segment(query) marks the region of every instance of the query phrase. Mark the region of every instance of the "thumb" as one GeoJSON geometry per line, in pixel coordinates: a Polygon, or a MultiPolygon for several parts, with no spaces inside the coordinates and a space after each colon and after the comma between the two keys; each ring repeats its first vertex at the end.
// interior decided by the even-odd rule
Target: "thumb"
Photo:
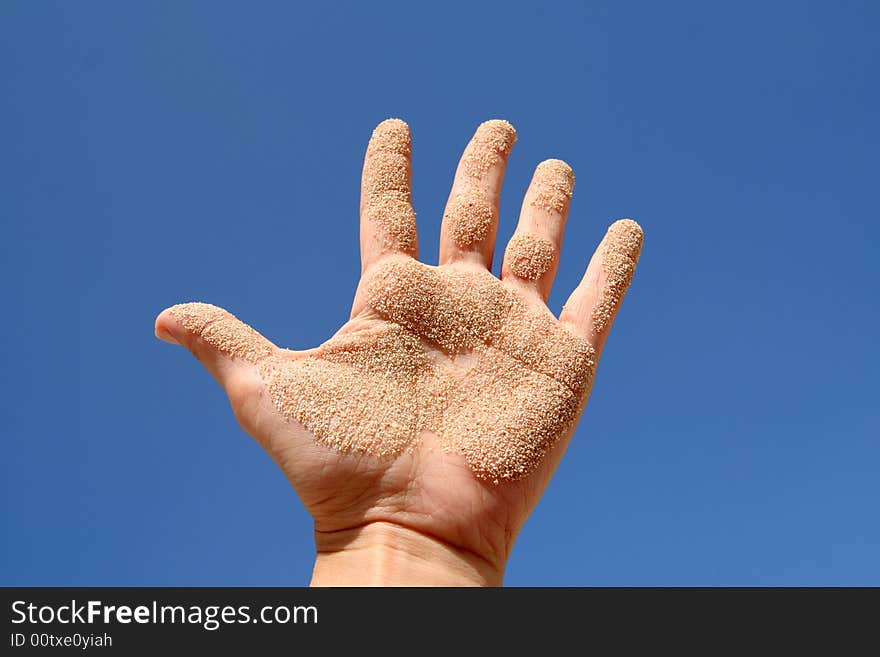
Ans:
{"type": "Polygon", "coordinates": [[[273,354],[277,348],[269,340],[225,310],[210,304],[196,302],[175,305],[161,312],[155,321],[155,335],[164,341],[186,347],[225,388],[233,372],[244,364],[253,365],[273,354]]]}

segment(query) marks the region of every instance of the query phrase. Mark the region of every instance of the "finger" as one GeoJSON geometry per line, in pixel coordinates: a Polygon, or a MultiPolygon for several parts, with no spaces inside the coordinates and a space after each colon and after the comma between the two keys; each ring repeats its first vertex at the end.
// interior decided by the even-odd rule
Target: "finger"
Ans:
{"type": "Polygon", "coordinates": [[[155,324],[155,334],[159,339],[186,347],[209,371],[223,387],[227,388],[236,370],[254,365],[276,352],[277,347],[252,328],[221,308],[206,303],[186,303],[173,306],[163,311],[157,318],[155,324]]]}
{"type": "Polygon", "coordinates": [[[518,225],[507,247],[502,268],[502,278],[516,281],[526,288],[532,290],[545,301],[549,295],[558,266],[564,231],[574,185],[574,175],[570,166],[561,160],[551,159],[538,164],[524,199],[518,225]]]}
{"type": "Polygon", "coordinates": [[[643,231],[637,223],[630,219],[621,219],[612,224],[593,256],[582,280],[567,301],[560,315],[560,321],[568,324],[572,329],[590,342],[597,351],[601,351],[616,314],[633,277],[640,256],[643,240],[643,231]]]}
{"type": "Polygon", "coordinates": [[[512,124],[502,120],[489,120],[480,125],[463,153],[456,172],[451,192],[444,213],[441,229],[439,263],[444,264],[456,261],[470,261],[491,268],[498,223],[500,193],[508,157],[517,136],[512,124]]]}
{"type": "Polygon", "coordinates": [[[415,215],[412,205],[411,190],[411,138],[409,128],[401,119],[386,119],[375,128],[367,148],[362,177],[360,214],[361,218],[360,245],[361,250],[362,272],[383,256],[392,253],[403,253],[417,258],[417,237],[415,215]]]}

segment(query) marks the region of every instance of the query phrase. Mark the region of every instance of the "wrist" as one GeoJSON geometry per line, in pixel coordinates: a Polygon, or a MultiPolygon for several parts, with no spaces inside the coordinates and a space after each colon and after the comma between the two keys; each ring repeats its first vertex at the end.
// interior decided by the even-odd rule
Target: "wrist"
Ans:
{"type": "Polygon", "coordinates": [[[317,553],[311,586],[501,586],[503,579],[503,566],[499,568],[483,557],[471,551],[459,548],[435,537],[390,522],[373,522],[356,528],[327,532],[315,531],[317,553]]]}

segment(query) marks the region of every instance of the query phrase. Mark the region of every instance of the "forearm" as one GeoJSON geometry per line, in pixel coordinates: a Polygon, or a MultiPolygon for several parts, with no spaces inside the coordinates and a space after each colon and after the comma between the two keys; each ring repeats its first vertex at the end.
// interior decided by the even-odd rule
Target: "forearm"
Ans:
{"type": "Polygon", "coordinates": [[[475,553],[458,548],[431,536],[392,523],[374,522],[357,528],[332,532],[315,531],[317,553],[311,586],[501,586],[503,579],[503,571],[475,553]]]}

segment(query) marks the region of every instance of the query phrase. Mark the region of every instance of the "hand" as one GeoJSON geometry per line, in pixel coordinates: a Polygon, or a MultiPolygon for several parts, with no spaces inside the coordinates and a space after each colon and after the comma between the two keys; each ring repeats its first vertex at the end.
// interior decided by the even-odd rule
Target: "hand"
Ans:
{"type": "Polygon", "coordinates": [[[321,347],[300,352],[280,349],[225,311],[209,304],[187,303],[164,310],[156,320],[156,336],[189,349],[225,389],[239,423],[278,463],[314,519],[317,554],[312,584],[500,585],[513,542],[559,463],[588,397],[600,350],[635,269],[642,243],[642,229],[628,218],[613,224],[591,260],[584,277],[556,319],[545,305],[556,270],[574,179],[569,165],[556,159],[540,163],[525,197],[518,226],[506,250],[500,280],[490,272],[497,227],[500,186],[516,133],[508,122],[492,120],[481,125],[462,155],[442,223],[439,267],[419,263],[410,188],[410,134],[407,124],[392,118],[376,127],[367,150],[362,180],[361,241],[362,272],[349,321],[321,347]]]}

